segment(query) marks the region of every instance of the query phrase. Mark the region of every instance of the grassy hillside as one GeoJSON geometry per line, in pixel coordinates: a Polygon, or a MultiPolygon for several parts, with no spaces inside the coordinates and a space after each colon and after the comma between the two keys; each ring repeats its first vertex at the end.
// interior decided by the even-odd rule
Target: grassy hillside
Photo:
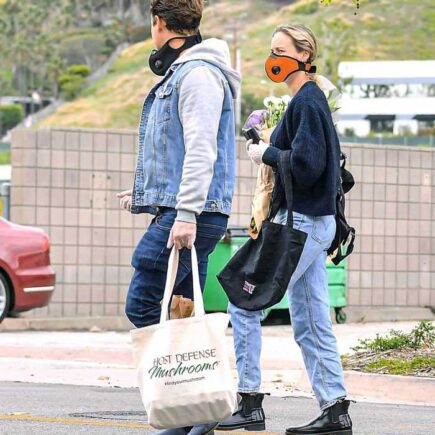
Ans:
{"type": "Polygon", "coordinates": [[[53,116],[42,122],[40,126],[64,126],[106,128],[129,128],[136,125],[139,115],[142,101],[155,80],[154,76],[149,71],[147,60],[152,46],[151,40],[135,45],[124,51],[121,57],[116,63],[111,71],[106,76],[83,91],[82,97],[61,107],[53,116]]]}
{"type": "MultiPolygon", "coordinates": [[[[290,22],[307,24],[318,34],[320,45],[319,72],[334,71],[339,61],[352,60],[416,60],[432,58],[435,51],[435,12],[432,0],[361,0],[358,13],[352,0],[332,0],[327,7],[316,0],[273,1],[249,0],[214,1],[206,10],[202,28],[203,35],[228,38],[236,26],[242,52],[243,68],[243,89],[246,100],[250,100],[252,105],[258,105],[263,97],[273,92],[279,95],[285,91],[283,85],[277,86],[266,80],[263,63],[268,53],[271,33],[277,25],[290,22]]],[[[43,122],[41,126],[72,126],[114,128],[136,128],[143,99],[156,79],[148,69],[148,57],[153,44],[150,40],[127,48],[106,77],[84,90],[80,98],[64,106],[55,114],[43,122]]]]}

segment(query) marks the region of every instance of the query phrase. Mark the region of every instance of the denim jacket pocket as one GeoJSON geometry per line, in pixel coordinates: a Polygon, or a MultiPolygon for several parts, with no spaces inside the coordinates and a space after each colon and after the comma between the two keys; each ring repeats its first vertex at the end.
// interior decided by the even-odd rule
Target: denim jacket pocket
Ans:
{"type": "Polygon", "coordinates": [[[170,120],[170,109],[171,105],[170,104],[171,96],[173,92],[173,86],[167,86],[163,87],[156,92],[156,102],[158,102],[158,106],[156,114],[156,123],[159,124],[170,120]]]}

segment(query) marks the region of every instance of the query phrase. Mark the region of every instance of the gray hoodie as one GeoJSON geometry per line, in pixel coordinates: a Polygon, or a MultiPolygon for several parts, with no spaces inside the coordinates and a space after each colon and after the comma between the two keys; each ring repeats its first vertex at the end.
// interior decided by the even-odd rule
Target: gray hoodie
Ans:
{"type": "MultiPolygon", "coordinates": [[[[184,132],[184,141],[186,154],[183,167],[183,172],[179,192],[177,196],[177,216],[176,220],[195,223],[197,215],[202,212],[213,175],[213,169],[217,156],[217,138],[224,98],[224,84],[222,78],[215,72],[205,66],[199,66],[184,76],[180,84],[179,93],[179,114],[184,132]],[[199,140],[197,135],[189,134],[200,129],[202,133],[199,140]],[[201,153],[188,151],[200,148],[201,153]]],[[[180,64],[195,60],[201,60],[206,61],[218,67],[228,80],[234,99],[236,99],[240,88],[240,76],[231,66],[229,48],[225,41],[211,38],[185,51],[173,64],[180,64]]]]}

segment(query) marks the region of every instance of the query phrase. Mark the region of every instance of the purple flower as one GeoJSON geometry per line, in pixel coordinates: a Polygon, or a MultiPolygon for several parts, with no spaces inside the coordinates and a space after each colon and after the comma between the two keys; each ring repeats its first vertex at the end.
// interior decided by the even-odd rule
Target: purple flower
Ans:
{"type": "Polygon", "coordinates": [[[268,111],[264,109],[262,110],[256,110],[251,113],[245,123],[244,128],[245,129],[256,128],[254,129],[260,130],[261,127],[265,122],[267,115],[268,111]]]}

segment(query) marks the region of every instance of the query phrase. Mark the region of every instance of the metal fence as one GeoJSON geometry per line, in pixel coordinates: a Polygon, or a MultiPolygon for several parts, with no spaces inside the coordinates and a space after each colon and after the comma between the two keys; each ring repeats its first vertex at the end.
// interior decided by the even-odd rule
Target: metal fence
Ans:
{"type": "Polygon", "coordinates": [[[435,147],[435,136],[367,136],[363,137],[351,136],[340,136],[340,141],[343,143],[372,144],[377,145],[391,145],[400,146],[423,147],[435,147]]]}

